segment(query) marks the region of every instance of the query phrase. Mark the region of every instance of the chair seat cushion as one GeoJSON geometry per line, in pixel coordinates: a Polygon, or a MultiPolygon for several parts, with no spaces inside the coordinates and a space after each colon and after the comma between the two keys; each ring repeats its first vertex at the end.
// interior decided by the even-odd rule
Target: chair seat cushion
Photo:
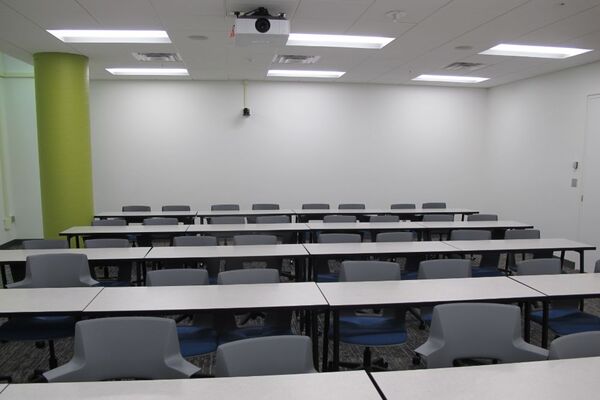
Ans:
{"type": "Polygon", "coordinates": [[[325,273],[319,273],[317,276],[317,282],[338,282],[339,278],[340,277],[336,274],[332,273],[327,274],[325,273]]]}
{"type": "Polygon", "coordinates": [[[0,340],[10,341],[31,340],[50,340],[69,337],[74,335],[75,320],[71,317],[65,316],[43,316],[41,317],[16,317],[10,319],[0,327],[0,340]]]}
{"type": "Polygon", "coordinates": [[[380,346],[400,344],[406,341],[407,336],[404,324],[392,317],[368,316],[340,316],[340,340],[346,343],[369,346],[380,346]]]}
{"type": "MultiPolygon", "coordinates": [[[[556,310],[550,310],[549,315],[548,326],[551,331],[560,336],[576,333],[590,331],[600,331],[600,317],[577,310],[569,309],[558,309],[556,310]]],[[[531,320],[541,324],[542,322],[542,311],[535,311],[531,313],[531,320]]]]}
{"type": "Polygon", "coordinates": [[[497,269],[497,267],[479,267],[477,268],[472,268],[472,277],[488,277],[503,276],[506,274],[505,273],[497,269]]]}
{"type": "Polygon", "coordinates": [[[257,337],[270,336],[285,335],[289,335],[293,334],[290,328],[265,327],[261,326],[253,326],[249,327],[243,327],[239,328],[223,333],[219,334],[218,341],[219,345],[222,344],[234,341],[239,340],[257,337]]]}
{"type": "Polygon", "coordinates": [[[177,330],[180,346],[181,353],[183,357],[190,357],[210,353],[216,351],[217,345],[217,337],[216,333],[213,329],[209,329],[192,325],[190,326],[178,326],[177,330]]]}

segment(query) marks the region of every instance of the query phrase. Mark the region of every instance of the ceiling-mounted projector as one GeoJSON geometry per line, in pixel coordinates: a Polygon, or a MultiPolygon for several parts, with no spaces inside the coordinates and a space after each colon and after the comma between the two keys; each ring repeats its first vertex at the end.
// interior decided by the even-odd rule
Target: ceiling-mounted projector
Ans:
{"type": "Polygon", "coordinates": [[[285,18],[285,14],[282,13],[276,16],[270,15],[268,10],[262,6],[252,11],[244,13],[236,12],[236,16],[234,32],[236,45],[240,46],[257,45],[273,45],[278,46],[286,44],[290,30],[289,21],[285,18]]]}

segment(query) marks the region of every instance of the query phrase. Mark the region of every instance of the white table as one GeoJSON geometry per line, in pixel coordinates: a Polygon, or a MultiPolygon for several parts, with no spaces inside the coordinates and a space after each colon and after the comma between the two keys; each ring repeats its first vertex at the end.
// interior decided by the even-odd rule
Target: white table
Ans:
{"type": "Polygon", "coordinates": [[[190,226],[182,224],[174,225],[145,225],[134,224],[123,226],[75,226],[62,231],[58,235],[65,236],[70,244],[71,238],[76,238],[76,247],[79,247],[79,237],[88,236],[93,236],[97,237],[106,236],[120,236],[125,237],[129,235],[151,235],[155,234],[180,235],[184,235],[190,226]]]}
{"type": "Polygon", "coordinates": [[[306,224],[302,223],[286,223],[264,224],[259,224],[254,223],[250,224],[201,224],[191,225],[187,231],[188,234],[199,234],[222,233],[233,233],[246,234],[259,233],[282,232],[305,232],[310,230],[306,224]]]}
{"type": "Polygon", "coordinates": [[[197,215],[197,211],[160,211],[129,211],[99,212],[94,215],[95,218],[103,219],[116,218],[124,219],[128,222],[140,222],[146,218],[158,217],[171,218],[176,218],[184,220],[192,220],[197,215]]]}
{"type": "Polygon", "coordinates": [[[81,313],[104,288],[99,287],[77,287],[73,288],[43,288],[21,289],[4,289],[0,290],[0,315],[7,316],[41,314],[45,315],[54,314],[72,314],[81,313]]]}
{"type": "Polygon", "coordinates": [[[245,217],[268,216],[285,215],[290,216],[295,215],[294,210],[288,209],[278,209],[276,210],[221,210],[217,211],[209,210],[203,210],[197,211],[197,216],[201,218],[201,223],[203,219],[212,217],[225,216],[238,216],[245,217]]]}
{"type": "Polygon", "coordinates": [[[9,384],[0,384],[0,392],[1,394],[8,385],[9,384]]]}
{"type": "Polygon", "coordinates": [[[450,221],[446,222],[442,221],[438,222],[434,221],[420,221],[419,224],[425,229],[447,229],[451,230],[462,229],[476,229],[493,230],[497,229],[501,230],[512,229],[525,229],[532,228],[533,225],[516,221],[505,220],[501,220],[497,221],[450,221]]]}
{"type": "Polygon", "coordinates": [[[443,242],[437,241],[416,241],[412,242],[372,242],[350,243],[312,243],[303,245],[311,256],[339,256],[362,255],[386,255],[409,254],[441,254],[455,252],[455,248],[443,242]]]}
{"type": "Polygon", "coordinates": [[[122,381],[38,384],[12,384],[0,396],[0,400],[112,400],[116,399],[139,400],[197,400],[201,399],[216,400],[279,400],[283,399],[290,400],[382,400],[365,371],[351,371],[349,372],[246,377],[203,379],[187,379],[140,381],[122,381]]]}
{"type": "Polygon", "coordinates": [[[412,209],[384,209],[379,208],[375,209],[293,209],[294,213],[302,219],[306,219],[312,216],[321,218],[325,215],[331,215],[335,214],[346,215],[401,215],[409,217],[414,217],[418,215],[431,214],[446,214],[461,215],[461,219],[464,219],[464,216],[478,213],[478,211],[469,209],[457,208],[433,209],[424,209],[420,208],[412,209]]]}
{"type": "Polygon", "coordinates": [[[153,247],[146,256],[146,260],[181,260],[204,259],[215,258],[219,259],[236,258],[255,258],[278,257],[305,257],[309,254],[302,244],[276,244],[274,245],[250,245],[228,246],[188,246],[166,247],[153,247]]]}
{"type": "Polygon", "coordinates": [[[586,400],[594,398],[600,390],[600,382],[596,373],[600,367],[600,357],[517,363],[467,367],[421,370],[381,372],[372,374],[373,378],[388,400],[429,400],[433,399],[456,400],[496,400],[517,399],[540,400],[586,400]]]}

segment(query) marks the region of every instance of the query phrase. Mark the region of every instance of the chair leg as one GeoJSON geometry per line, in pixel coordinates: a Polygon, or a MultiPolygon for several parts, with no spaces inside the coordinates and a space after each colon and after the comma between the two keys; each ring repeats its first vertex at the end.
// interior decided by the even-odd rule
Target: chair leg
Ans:
{"type": "Polygon", "coordinates": [[[52,369],[56,368],[58,365],[57,359],[55,351],[54,341],[49,339],[48,343],[49,349],[49,368],[52,369]]]}

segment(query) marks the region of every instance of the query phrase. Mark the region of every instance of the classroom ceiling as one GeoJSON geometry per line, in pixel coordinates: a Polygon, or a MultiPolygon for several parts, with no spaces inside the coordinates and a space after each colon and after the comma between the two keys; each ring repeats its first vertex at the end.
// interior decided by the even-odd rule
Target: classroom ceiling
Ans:
{"type": "Polygon", "coordinates": [[[132,52],[176,52],[183,58],[181,63],[168,63],[169,67],[187,67],[190,77],[172,79],[217,80],[301,80],[285,78],[267,78],[266,74],[276,54],[320,55],[318,63],[302,69],[339,70],[347,73],[335,82],[397,84],[417,84],[410,80],[419,74],[445,74],[482,76],[492,78],[482,83],[458,86],[489,87],[600,60],[600,0],[341,0],[274,0],[252,1],[217,0],[0,0],[0,51],[30,63],[35,52],[67,52],[83,54],[90,58],[90,75],[92,79],[133,79],[113,76],[105,71],[105,67],[131,67],[167,65],[137,61],[132,57],[132,52]],[[230,35],[234,21],[230,14],[234,11],[249,11],[260,6],[267,7],[272,14],[286,12],[293,33],[317,33],[389,36],[397,38],[381,50],[348,49],[317,47],[290,47],[236,46],[230,35]],[[46,29],[165,29],[173,44],[65,44],[48,33],[46,29]],[[507,43],[581,47],[596,50],[564,60],[491,56],[477,54],[497,44],[507,43]],[[476,71],[446,71],[445,66],[456,62],[484,63],[484,67],[476,71]],[[385,13],[393,10],[402,11],[395,21],[385,13]],[[206,36],[204,40],[190,39],[195,35],[206,36]]]}

